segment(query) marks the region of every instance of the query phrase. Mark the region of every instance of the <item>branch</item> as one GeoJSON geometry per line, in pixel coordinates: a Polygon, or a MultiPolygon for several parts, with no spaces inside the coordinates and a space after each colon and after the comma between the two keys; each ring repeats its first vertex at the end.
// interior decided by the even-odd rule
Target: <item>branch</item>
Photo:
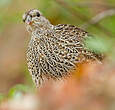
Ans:
{"type": "Polygon", "coordinates": [[[61,6],[66,9],[74,16],[78,18],[83,21],[86,21],[90,19],[84,15],[80,13],[78,12],[80,11],[75,10],[69,5],[64,1],[62,0],[56,0],[57,3],[61,6]]]}
{"type": "MultiPolygon", "coordinates": [[[[95,22],[94,24],[94,22],[97,17],[93,18],[89,21],[89,18],[86,16],[80,13],[78,12],[80,11],[75,10],[68,4],[63,0],[56,0],[56,1],[58,4],[66,9],[74,16],[85,22],[88,21],[88,22],[83,25],[82,24],[82,28],[86,28],[90,25],[92,24],[93,25],[98,29],[100,30],[105,34],[109,36],[114,36],[111,31],[110,31],[101,25],[97,23],[99,22],[95,22]],[[93,20],[92,21],[92,19],[93,19],[93,20]]],[[[113,13],[113,12],[112,11],[112,13],[113,13]]],[[[106,16],[107,16],[107,15],[106,14],[106,16]]]]}
{"type": "Polygon", "coordinates": [[[98,14],[86,23],[81,26],[86,29],[87,28],[91,25],[97,24],[99,22],[103,19],[109,16],[111,16],[115,15],[115,9],[109,9],[111,10],[107,10],[102,12],[98,14]]]}
{"type": "MultiPolygon", "coordinates": [[[[105,7],[109,9],[111,8],[115,8],[115,5],[113,5],[105,3],[91,2],[78,2],[80,3],[76,3],[77,8],[78,7],[82,7],[93,8],[95,6],[101,7],[99,8],[105,7]]],[[[75,4],[74,3],[74,5],[75,5],[75,4]]]]}

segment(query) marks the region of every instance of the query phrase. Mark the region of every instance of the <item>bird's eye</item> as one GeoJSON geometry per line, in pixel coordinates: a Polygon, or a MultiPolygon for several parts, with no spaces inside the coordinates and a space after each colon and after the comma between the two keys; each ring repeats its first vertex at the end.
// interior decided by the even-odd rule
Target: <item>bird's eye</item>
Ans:
{"type": "Polygon", "coordinates": [[[38,13],[37,11],[36,16],[39,17],[40,15],[39,11],[38,13]]]}
{"type": "Polygon", "coordinates": [[[25,19],[23,19],[23,22],[25,22],[25,19]]]}
{"type": "Polygon", "coordinates": [[[32,18],[32,15],[29,16],[32,18]]]}

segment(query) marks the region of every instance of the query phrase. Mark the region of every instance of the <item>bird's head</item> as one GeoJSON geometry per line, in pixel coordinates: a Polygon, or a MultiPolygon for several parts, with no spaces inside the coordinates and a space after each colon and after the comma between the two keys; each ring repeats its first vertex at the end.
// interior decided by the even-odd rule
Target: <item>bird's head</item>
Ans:
{"type": "Polygon", "coordinates": [[[28,31],[31,32],[37,29],[46,29],[51,27],[52,26],[49,21],[45,18],[39,10],[35,9],[32,9],[28,11],[23,14],[23,21],[26,25],[28,31]]]}

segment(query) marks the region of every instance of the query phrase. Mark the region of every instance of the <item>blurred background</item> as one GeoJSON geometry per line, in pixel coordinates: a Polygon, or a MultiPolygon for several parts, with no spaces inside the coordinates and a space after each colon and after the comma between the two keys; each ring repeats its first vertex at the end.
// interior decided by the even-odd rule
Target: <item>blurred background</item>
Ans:
{"type": "MultiPolygon", "coordinates": [[[[27,86],[31,88],[34,86],[32,82],[31,77],[27,69],[26,59],[25,54],[28,43],[30,37],[22,21],[22,17],[23,13],[29,9],[37,8],[38,9],[42,12],[44,16],[49,19],[51,23],[55,25],[58,24],[71,24],[75,25],[84,29],[93,35],[96,36],[97,41],[95,43],[95,39],[92,39],[92,41],[88,41],[88,46],[94,50],[98,52],[104,52],[107,57],[104,64],[100,66],[98,64],[95,68],[95,66],[87,65],[83,66],[79,73],[78,74],[76,79],[80,79],[82,72],[87,73],[91,77],[90,73],[94,75],[93,78],[97,80],[95,81],[88,82],[89,79],[85,76],[83,76],[83,82],[82,81],[74,87],[72,89],[70,85],[67,88],[74,90],[76,87],[78,91],[83,91],[84,85],[84,80],[90,84],[95,84],[90,86],[88,85],[87,84],[86,88],[88,87],[97,91],[89,97],[84,96],[81,100],[85,98],[85,102],[87,99],[89,106],[90,101],[89,101],[92,95],[98,95],[98,94],[101,90],[102,95],[99,94],[99,100],[96,98],[93,104],[100,107],[93,109],[94,110],[106,110],[104,106],[100,106],[101,104],[105,106],[107,102],[105,102],[106,98],[111,101],[109,101],[108,103],[115,102],[114,98],[115,94],[115,92],[111,93],[113,89],[111,88],[115,88],[115,79],[111,79],[115,77],[114,73],[115,73],[114,65],[115,66],[115,30],[115,0],[0,0],[0,93],[3,94],[8,94],[11,89],[12,88],[17,85],[21,84],[22,89],[23,87],[22,85],[27,86]],[[108,80],[112,83],[103,82],[103,81],[108,80]],[[101,84],[99,83],[98,78],[100,78],[101,78],[101,84]],[[107,97],[103,96],[102,94],[106,94],[107,91],[107,97]],[[105,84],[107,83],[107,84],[109,88],[107,88],[106,89],[105,84]],[[102,90],[104,84],[105,90],[102,90]],[[101,103],[96,103],[97,99],[97,101],[101,103]],[[111,98],[109,95],[112,94],[111,98]],[[91,69],[93,71],[88,71],[91,69]],[[102,76],[100,77],[100,73],[102,76]],[[78,89],[81,88],[83,89],[78,89]]],[[[110,110],[115,110],[114,103],[111,104],[113,105],[110,105],[110,110]]],[[[82,93],[77,91],[77,95],[78,95],[82,93]]],[[[89,109],[88,107],[88,110],[92,109],[92,107],[89,109]]],[[[70,93],[71,95],[71,90],[70,93]]],[[[78,97],[76,96],[79,99],[78,97]]]]}

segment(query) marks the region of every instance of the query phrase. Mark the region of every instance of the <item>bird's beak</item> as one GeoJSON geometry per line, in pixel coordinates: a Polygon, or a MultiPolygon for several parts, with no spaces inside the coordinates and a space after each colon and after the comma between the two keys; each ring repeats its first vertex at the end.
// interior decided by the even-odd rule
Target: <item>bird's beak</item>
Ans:
{"type": "Polygon", "coordinates": [[[33,23],[33,21],[31,21],[26,24],[32,25],[33,23]]]}
{"type": "Polygon", "coordinates": [[[30,16],[26,13],[26,14],[23,15],[23,22],[29,25],[32,25],[33,23],[33,22],[30,16]]]}

